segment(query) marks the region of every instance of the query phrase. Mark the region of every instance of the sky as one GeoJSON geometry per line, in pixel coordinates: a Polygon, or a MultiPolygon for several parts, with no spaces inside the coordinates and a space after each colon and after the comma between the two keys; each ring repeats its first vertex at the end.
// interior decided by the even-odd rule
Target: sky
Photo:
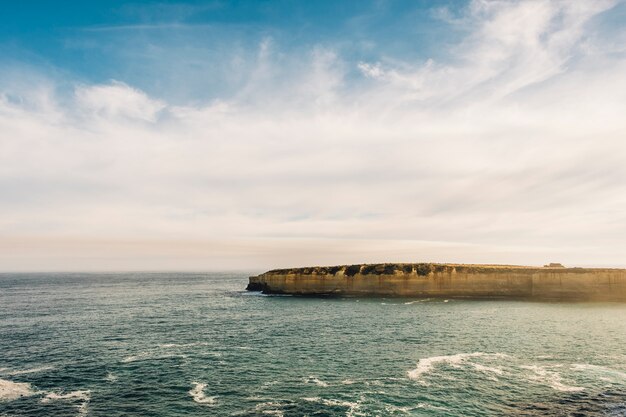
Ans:
{"type": "Polygon", "coordinates": [[[569,266],[626,266],[626,2],[622,0],[316,1],[257,1],[65,2],[1,0],[0,29],[0,271],[157,271],[262,270],[281,267],[379,262],[449,262],[541,265],[557,261],[569,266]]]}

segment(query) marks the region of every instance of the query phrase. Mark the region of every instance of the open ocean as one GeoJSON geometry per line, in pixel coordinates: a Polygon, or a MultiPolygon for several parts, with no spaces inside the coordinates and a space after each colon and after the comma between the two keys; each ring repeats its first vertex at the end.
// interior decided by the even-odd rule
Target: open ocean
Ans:
{"type": "Polygon", "coordinates": [[[361,298],[304,298],[246,293],[247,274],[126,273],[120,274],[0,274],[0,416],[508,416],[626,416],[626,304],[361,298]]]}

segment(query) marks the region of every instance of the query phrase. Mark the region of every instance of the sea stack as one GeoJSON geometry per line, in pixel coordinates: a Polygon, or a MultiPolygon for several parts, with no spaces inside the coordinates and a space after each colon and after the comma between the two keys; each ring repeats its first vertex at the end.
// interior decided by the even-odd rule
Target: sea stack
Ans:
{"type": "Polygon", "coordinates": [[[363,264],[326,267],[310,267],[272,270],[249,278],[248,291],[260,291],[269,294],[360,296],[433,297],[452,298],[516,299],[602,301],[626,301],[626,269],[598,268],[567,268],[558,263],[550,263],[543,267],[502,265],[440,264],[434,263],[387,263],[383,264],[363,264]]]}

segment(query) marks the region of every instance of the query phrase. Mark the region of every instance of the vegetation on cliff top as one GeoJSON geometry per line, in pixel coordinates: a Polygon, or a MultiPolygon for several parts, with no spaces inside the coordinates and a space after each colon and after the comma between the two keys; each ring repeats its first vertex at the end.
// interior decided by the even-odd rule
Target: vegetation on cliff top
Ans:
{"type": "MultiPolygon", "coordinates": [[[[347,277],[351,277],[358,274],[363,275],[393,275],[397,273],[410,274],[415,274],[421,276],[425,276],[433,272],[451,272],[455,269],[457,272],[474,273],[487,273],[510,272],[514,269],[516,273],[533,273],[539,270],[543,270],[553,267],[547,265],[543,267],[520,266],[514,265],[497,265],[449,264],[427,263],[381,263],[379,264],[361,264],[330,266],[322,266],[295,268],[277,269],[266,272],[267,275],[287,275],[291,274],[310,275],[334,275],[341,272],[347,277]]],[[[588,270],[581,268],[565,268],[559,264],[558,270],[572,272],[582,272],[588,270]]]]}

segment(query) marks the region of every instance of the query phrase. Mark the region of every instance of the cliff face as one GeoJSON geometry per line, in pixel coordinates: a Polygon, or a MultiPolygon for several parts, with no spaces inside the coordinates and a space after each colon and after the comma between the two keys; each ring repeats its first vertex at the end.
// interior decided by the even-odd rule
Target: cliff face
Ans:
{"type": "Polygon", "coordinates": [[[372,264],[301,268],[273,270],[250,278],[247,290],[261,291],[270,294],[323,295],[336,295],[428,297],[571,300],[626,301],[626,269],[584,268],[566,268],[559,266],[534,267],[495,265],[473,265],[417,263],[413,264],[372,264]]]}

